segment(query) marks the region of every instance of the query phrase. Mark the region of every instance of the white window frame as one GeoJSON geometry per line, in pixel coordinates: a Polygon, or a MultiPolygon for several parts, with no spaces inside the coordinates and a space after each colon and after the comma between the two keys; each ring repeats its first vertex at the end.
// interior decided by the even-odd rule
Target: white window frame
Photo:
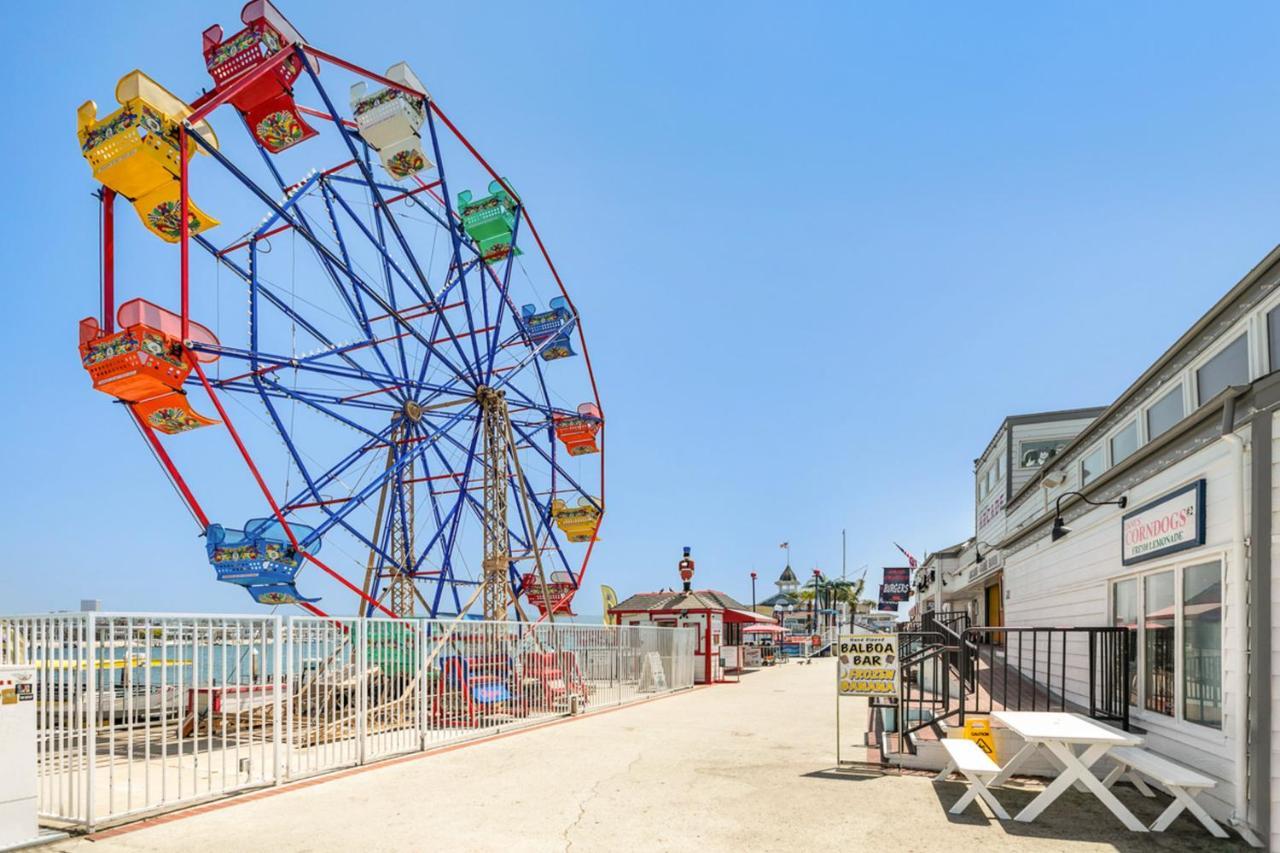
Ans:
{"type": "MultiPolygon", "coordinates": [[[[1107,612],[1110,625],[1115,625],[1115,587],[1118,583],[1131,580],[1135,581],[1138,612],[1138,628],[1136,660],[1136,704],[1130,704],[1130,718],[1148,727],[1173,727],[1215,748],[1227,742],[1226,718],[1228,714],[1226,658],[1228,650],[1226,624],[1222,622],[1223,660],[1222,684],[1224,725],[1217,729],[1185,719],[1184,697],[1184,572],[1185,568],[1217,561],[1221,573],[1224,615],[1226,611],[1226,585],[1230,552],[1220,548],[1196,552],[1194,556],[1179,554],[1176,558],[1152,561],[1139,571],[1113,577],[1107,580],[1107,612]],[[1145,708],[1145,651],[1146,577],[1172,571],[1175,594],[1175,666],[1174,713],[1171,717],[1145,708]]],[[[1238,700],[1232,695],[1232,703],[1238,700]]]]}
{"type": "Polygon", "coordinates": [[[1110,455],[1110,441],[1105,439],[1093,447],[1088,451],[1081,454],[1077,464],[1077,478],[1081,488],[1088,484],[1085,480],[1084,463],[1095,451],[1102,450],[1102,465],[1101,469],[1095,477],[1095,480],[1107,471],[1111,467],[1109,463],[1110,455]]]}
{"type": "Polygon", "coordinates": [[[1188,383],[1183,377],[1179,376],[1170,379],[1156,389],[1148,398],[1150,402],[1141,409],[1142,430],[1148,437],[1146,441],[1150,440],[1149,412],[1158,403],[1163,401],[1166,395],[1172,392],[1172,386],[1181,382],[1181,391],[1183,414],[1175,424],[1170,430],[1188,416],[1192,409],[1189,404],[1194,402],[1194,398],[1188,399],[1188,383]]]}
{"type": "Polygon", "coordinates": [[[1259,375],[1256,368],[1257,355],[1254,351],[1258,338],[1253,329],[1254,322],[1246,321],[1241,327],[1234,326],[1214,343],[1213,347],[1202,353],[1186,367],[1187,382],[1191,389],[1192,412],[1201,406],[1198,371],[1215,357],[1237,341],[1242,334],[1246,337],[1247,382],[1251,381],[1259,375]]]}
{"type": "Polygon", "coordinates": [[[1136,424],[1137,442],[1134,449],[1125,459],[1129,458],[1138,453],[1146,443],[1144,419],[1140,414],[1125,422],[1107,435],[1105,442],[1107,449],[1107,457],[1110,463],[1107,469],[1121,463],[1125,460],[1116,461],[1112,443],[1114,439],[1131,425],[1136,424]]]}

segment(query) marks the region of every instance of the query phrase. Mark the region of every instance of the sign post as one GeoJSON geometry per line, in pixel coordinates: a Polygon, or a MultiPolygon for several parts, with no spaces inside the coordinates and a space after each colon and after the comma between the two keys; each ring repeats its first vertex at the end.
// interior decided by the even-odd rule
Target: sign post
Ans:
{"type": "Polygon", "coordinates": [[[840,636],[837,645],[837,684],[836,707],[837,767],[841,762],[840,698],[844,696],[862,696],[871,699],[896,698],[899,694],[900,677],[898,635],[890,633],[874,633],[840,636]]]}

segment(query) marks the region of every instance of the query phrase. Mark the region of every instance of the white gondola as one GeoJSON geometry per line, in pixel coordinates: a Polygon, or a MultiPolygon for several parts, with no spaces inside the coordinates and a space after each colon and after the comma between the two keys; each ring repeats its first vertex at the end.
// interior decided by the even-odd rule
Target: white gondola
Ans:
{"type": "Polygon", "coordinates": [[[368,95],[366,83],[358,82],[351,87],[350,102],[357,128],[362,138],[377,151],[384,167],[398,181],[434,167],[425,153],[418,132],[425,120],[428,94],[426,88],[404,61],[389,67],[386,77],[422,95],[416,96],[399,89],[387,87],[368,95]]]}

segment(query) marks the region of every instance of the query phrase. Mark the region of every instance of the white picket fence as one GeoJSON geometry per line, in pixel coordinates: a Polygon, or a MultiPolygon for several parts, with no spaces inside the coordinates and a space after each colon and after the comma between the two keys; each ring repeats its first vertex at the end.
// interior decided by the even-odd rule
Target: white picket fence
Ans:
{"type": "Polygon", "coordinates": [[[693,686],[695,631],[688,628],[310,617],[75,613],[0,617],[0,664],[28,664],[37,668],[39,811],[46,824],[89,829],[183,807],[200,801],[534,724],[566,715],[620,705],[693,686]]]}

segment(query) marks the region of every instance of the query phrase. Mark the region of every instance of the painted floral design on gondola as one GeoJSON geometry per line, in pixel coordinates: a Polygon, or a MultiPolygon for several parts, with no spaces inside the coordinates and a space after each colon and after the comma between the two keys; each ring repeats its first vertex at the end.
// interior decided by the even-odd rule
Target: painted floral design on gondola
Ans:
{"type": "Polygon", "coordinates": [[[379,106],[401,99],[405,102],[405,104],[421,115],[425,117],[425,99],[420,97],[413,97],[398,89],[386,88],[360,100],[353,106],[353,115],[357,117],[379,106]]]}
{"type": "Polygon", "coordinates": [[[567,344],[555,343],[545,348],[541,353],[541,357],[546,361],[555,360],[572,356],[574,353],[567,344]]]}
{"type": "Polygon", "coordinates": [[[255,130],[256,135],[265,146],[274,151],[280,151],[300,141],[304,135],[303,129],[293,114],[289,111],[281,110],[269,114],[258,123],[255,130]]]}
{"type": "Polygon", "coordinates": [[[425,159],[421,153],[410,149],[398,152],[387,161],[386,168],[396,179],[403,179],[424,169],[426,164],[425,159]]]}
{"type": "Polygon", "coordinates": [[[141,349],[145,352],[170,364],[181,368],[187,366],[181,355],[181,347],[177,344],[169,344],[163,336],[150,332],[145,332],[141,342],[141,349]]]}
{"type": "Polygon", "coordinates": [[[221,44],[207,61],[207,68],[212,69],[237,56],[242,52],[253,48],[260,42],[260,34],[252,29],[246,29],[234,37],[221,44]]]}
{"type": "MultiPolygon", "coordinates": [[[[181,233],[180,202],[170,200],[162,202],[154,207],[147,217],[148,224],[156,231],[174,240],[180,239],[181,233]]],[[[193,212],[189,212],[189,233],[195,234],[202,230],[203,224],[197,215],[193,212]]]]}
{"type": "Polygon", "coordinates": [[[168,434],[176,434],[198,428],[205,425],[190,414],[179,407],[164,407],[156,410],[149,415],[147,419],[151,426],[168,434]]]}
{"type": "Polygon", "coordinates": [[[124,334],[101,339],[90,344],[87,351],[82,360],[85,368],[108,359],[134,352],[138,349],[139,343],[131,331],[124,334]]]}
{"type": "Polygon", "coordinates": [[[81,146],[83,154],[97,148],[109,139],[119,133],[135,126],[138,120],[138,114],[127,107],[111,120],[98,125],[86,133],[81,146]]]}

